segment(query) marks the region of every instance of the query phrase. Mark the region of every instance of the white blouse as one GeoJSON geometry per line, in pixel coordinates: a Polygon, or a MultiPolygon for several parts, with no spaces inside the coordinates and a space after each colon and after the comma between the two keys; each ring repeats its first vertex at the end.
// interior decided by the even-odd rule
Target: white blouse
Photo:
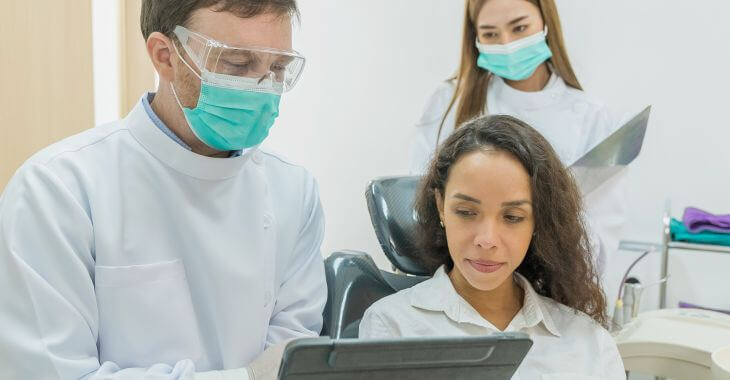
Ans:
{"type": "MultiPolygon", "coordinates": [[[[606,330],[587,315],[538,294],[524,277],[515,273],[516,282],[524,289],[524,305],[504,331],[509,332],[522,332],[528,334],[533,341],[533,345],[513,377],[517,380],[524,379],[626,379],[624,367],[614,340],[606,330]]],[[[360,324],[359,337],[366,339],[393,337],[455,336],[473,336],[501,332],[484,318],[465,300],[455,290],[442,265],[431,279],[378,301],[367,310],[360,324]]]]}

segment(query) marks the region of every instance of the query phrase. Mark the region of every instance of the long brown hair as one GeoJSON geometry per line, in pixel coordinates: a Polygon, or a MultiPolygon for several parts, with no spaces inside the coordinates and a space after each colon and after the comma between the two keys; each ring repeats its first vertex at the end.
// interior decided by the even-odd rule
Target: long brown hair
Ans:
{"type": "MultiPolygon", "coordinates": [[[[455,127],[478,116],[486,113],[487,87],[492,74],[476,65],[479,53],[475,45],[475,41],[477,37],[477,17],[487,0],[467,0],[466,4],[462,42],[462,48],[460,66],[455,76],[448,80],[455,83],[452,97],[441,121],[437,136],[440,136],[446,117],[456,103],[455,127]]],[[[581,90],[582,88],[574,72],[569,60],[564,43],[561,24],[554,0],[527,0],[539,8],[544,22],[548,30],[547,43],[551,50],[553,56],[548,61],[556,72],[568,86],[581,90]]]]}
{"type": "Polygon", "coordinates": [[[481,116],[466,123],[456,130],[437,151],[421,184],[415,200],[421,248],[415,257],[432,275],[442,264],[450,271],[453,267],[453,261],[448,249],[446,232],[441,226],[435,195],[444,196],[451,166],[466,154],[485,149],[504,151],[517,159],[529,173],[535,224],[533,236],[524,259],[516,271],[525,277],[538,293],[588,315],[607,328],[605,296],[600,285],[598,274],[593,262],[588,236],[582,218],[582,201],[580,192],[570,172],[563,164],[547,140],[533,128],[518,119],[503,115],[481,116]]]}

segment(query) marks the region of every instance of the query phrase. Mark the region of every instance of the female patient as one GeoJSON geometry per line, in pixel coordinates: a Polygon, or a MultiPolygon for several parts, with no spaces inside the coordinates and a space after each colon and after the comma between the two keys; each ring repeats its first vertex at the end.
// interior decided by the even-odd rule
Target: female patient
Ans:
{"type": "Polygon", "coordinates": [[[432,274],[432,278],[416,286],[380,300],[367,310],[360,326],[360,338],[481,335],[501,331],[520,331],[529,334],[534,343],[514,378],[519,379],[554,378],[609,379],[625,378],[623,366],[613,339],[604,328],[607,323],[604,298],[591,257],[585,229],[581,217],[580,194],[572,178],[548,142],[530,126],[510,116],[488,116],[472,120],[456,130],[441,147],[424,177],[416,202],[416,210],[419,216],[423,247],[419,259],[432,274]]]}

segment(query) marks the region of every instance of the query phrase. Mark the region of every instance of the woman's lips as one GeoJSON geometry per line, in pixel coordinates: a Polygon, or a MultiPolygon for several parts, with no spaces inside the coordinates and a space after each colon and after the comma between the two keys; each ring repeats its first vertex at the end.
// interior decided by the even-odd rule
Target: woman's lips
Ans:
{"type": "Polygon", "coordinates": [[[491,273],[496,271],[500,269],[505,263],[501,263],[487,260],[473,260],[467,259],[470,265],[476,270],[483,273],[491,273]]]}

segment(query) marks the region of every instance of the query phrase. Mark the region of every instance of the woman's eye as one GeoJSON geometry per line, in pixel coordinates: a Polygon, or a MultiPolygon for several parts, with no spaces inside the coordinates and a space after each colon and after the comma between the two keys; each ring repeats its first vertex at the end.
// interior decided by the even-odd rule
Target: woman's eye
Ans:
{"type": "Polygon", "coordinates": [[[496,37],[497,35],[496,33],[492,32],[485,32],[487,33],[483,33],[482,37],[485,39],[492,39],[496,37]]]}
{"type": "Polygon", "coordinates": [[[516,26],[513,31],[516,33],[520,33],[525,31],[527,29],[527,25],[518,25],[520,26],[516,26]]]}
{"type": "Polygon", "coordinates": [[[458,215],[462,217],[471,217],[475,215],[476,215],[476,213],[472,211],[468,210],[460,210],[458,209],[454,212],[458,215]]]}
{"type": "Polygon", "coordinates": [[[504,219],[509,223],[511,223],[513,224],[522,222],[524,219],[525,218],[521,216],[509,215],[505,215],[504,219]]]}

